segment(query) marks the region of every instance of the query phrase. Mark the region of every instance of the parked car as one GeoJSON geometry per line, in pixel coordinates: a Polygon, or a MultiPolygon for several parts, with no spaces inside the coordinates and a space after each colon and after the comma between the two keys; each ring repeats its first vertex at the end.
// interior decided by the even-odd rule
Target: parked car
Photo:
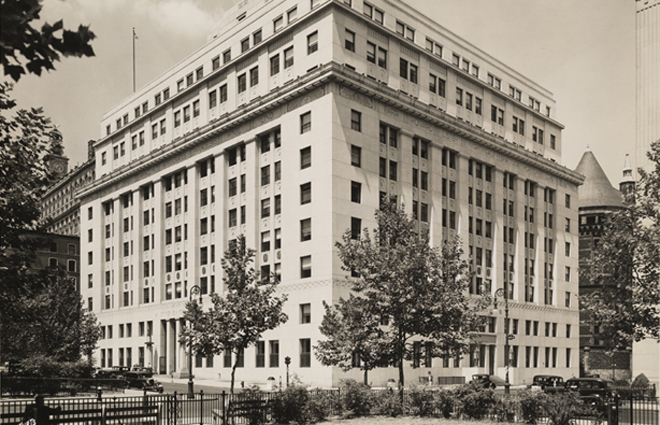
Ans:
{"type": "Polygon", "coordinates": [[[504,380],[496,376],[487,374],[473,374],[471,382],[475,382],[477,385],[481,385],[485,388],[489,388],[494,389],[498,386],[504,386],[505,384],[504,380]]]}
{"type": "Polygon", "coordinates": [[[566,381],[565,386],[566,390],[578,391],[579,395],[584,398],[585,397],[595,396],[607,400],[617,397],[617,393],[615,389],[612,381],[599,378],[572,378],[566,381]]]}
{"type": "Polygon", "coordinates": [[[139,372],[149,378],[153,377],[154,372],[152,367],[148,367],[132,366],[134,367],[130,370],[133,372],[139,372]]]}
{"type": "Polygon", "coordinates": [[[126,382],[126,388],[135,388],[150,391],[154,391],[159,393],[163,393],[163,387],[161,383],[155,380],[146,374],[141,372],[130,371],[125,374],[124,378],[126,382]]]}
{"type": "Polygon", "coordinates": [[[563,377],[555,375],[535,375],[533,378],[533,383],[527,387],[531,389],[543,391],[547,393],[554,393],[561,392],[565,390],[565,385],[563,377]]]}
{"type": "Polygon", "coordinates": [[[124,366],[114,366],[110,368],[97,369],[95,376],[98,378],[106,378],[110,379],[115,378],[122,378],[131,368],[124,366]]]}

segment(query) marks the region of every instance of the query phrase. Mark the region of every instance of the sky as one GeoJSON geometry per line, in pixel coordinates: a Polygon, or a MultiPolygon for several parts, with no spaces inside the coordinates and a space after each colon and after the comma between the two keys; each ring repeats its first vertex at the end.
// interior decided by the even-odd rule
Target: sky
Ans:
{"type": "MultiPolygon", "coordinates": [[[[626,153],[634,159],[635,112],[635,2],[631,0],[403,0],[438,23],[553,93],[557,106],[557,120],[565,126],[562,136],[562,165],[574,169],[587,146],[592,150],[614,186],[618,187],[626,153]]],[[[62,18],[66,29],[88,24],[97,37],[92,43],[96,56],[91,58],[64,58],[55,64],[56,70],[41,76],[23,76],[12,91],[20,107],[42,107],[64,135],[65,155],[70,158],[70,168],[86,160],[88,140],[100,138],[100,122],[103,114],[132,93],[132,27],[136,32],[136,83],[138,89],[204,45],[225,12],[239,0],[45,0],[41,19],[51,23],[62,18]]]]}

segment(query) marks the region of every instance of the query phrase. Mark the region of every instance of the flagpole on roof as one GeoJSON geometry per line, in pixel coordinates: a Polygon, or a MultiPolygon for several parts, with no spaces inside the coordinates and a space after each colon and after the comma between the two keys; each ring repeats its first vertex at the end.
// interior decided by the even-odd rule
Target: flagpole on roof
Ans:
{"type": "Polygon", "coordinates": [[[133,93],[135,92],[136,88],[136,75],[135,54],[135,41],[137,38],[136,31],[135,33],[135,29],[133,26],[132,33],[133,31],[132,38],[132,68],[133,84],[132,89],[133,87],[133,93]]]}

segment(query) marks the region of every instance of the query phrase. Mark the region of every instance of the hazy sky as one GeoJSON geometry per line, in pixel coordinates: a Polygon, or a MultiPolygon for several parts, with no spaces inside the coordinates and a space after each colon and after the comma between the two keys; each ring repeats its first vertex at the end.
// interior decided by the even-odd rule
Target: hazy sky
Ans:
{"type": "MultiPolygon", "coordinates": [[[[432,19],[552,92],[557,103],[557,118],[564,126],[562,164],[573,169],[587,146],[593,151],[613,184],[617,188],[626,152],[634,158],[635,92],[635,2],[631,0],[404,0],[432,19]]],[[[63,17],[65,27],[74,28],[81,24],[89,25],[97,37],[92,43],[96,58],[65,58],[56,65],[56,70],[41,77],[22,77],[13,92],[21,107],[42,106],[64,135],[66,153],[72,166],[85,160],[88,139],[99,139],[101,115],[132,93],[132,61],[131,28],[135,27],[139,38],[136,42],[137,84],[138,89],[202,46],[226,10],[239,1],[233,0],[46,0],[41,18],[51,23],[63,17]]]]}

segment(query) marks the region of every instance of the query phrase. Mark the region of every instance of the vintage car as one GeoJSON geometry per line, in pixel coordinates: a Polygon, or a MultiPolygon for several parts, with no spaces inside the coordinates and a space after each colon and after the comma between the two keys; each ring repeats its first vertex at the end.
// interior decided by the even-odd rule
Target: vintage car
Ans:
{"type": "Polygon", "coordinates": [[[505,381],[498,377],[493,375],[483,374],[473,374],[471,383],[472,382],[476,383],[476,385],[480,385],[485,388],[489,388],[494,389],[498,386],[505,386],[505,381]]]}
{"type": "Polygon", "coordinates": [[[577,391],[581,397],[599,397],[606,400],[609,400],[617,397],[617,393],[615,389],[612,381],[599,378],[572,378],[566,381],[565,386],[566,390],[577,391]]]}
{"type": "Polygon", "coordinates": [[[130,371],[125,374],[124,378],[126,382],[126,388],[136,388],[141,390],[154,391],[159,393],[163,393],[164,389],[161,383],[155,380],[146,374],[141,372],[130,371]]]}
{"type": "Polygon", "coordinates": [[[552,393],[561,392],[565,390],[565,384],[562,376],[555,375],[534,375],[532,384],[527,387],[531,389],[543,391],[547,393],[552,393]]]}

